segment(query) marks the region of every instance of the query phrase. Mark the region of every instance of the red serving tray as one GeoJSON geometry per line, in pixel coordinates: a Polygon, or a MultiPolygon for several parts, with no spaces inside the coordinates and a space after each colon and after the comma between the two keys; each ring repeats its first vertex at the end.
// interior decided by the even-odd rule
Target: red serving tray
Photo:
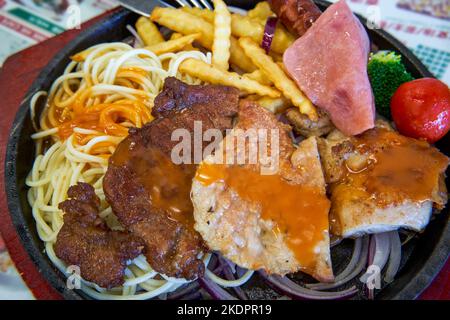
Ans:
{"type": "MultiPolygon", "coordinates": [[[[32,83],[41,71],[57,52],[78,35],[80,31],[88,27],[112,12],[110,11],[83,24],[80,30],[70,30],[36,45],[19,52],[6,60],[0,71],[0,96],[2,100],[0,106],[0,226],[0,231],[9,253],[24,281],[37,299],[62,299],[61,295],[53,288],[41,274],[22,245],[11,220],[7,205],[4,184],[4,162],[10,127],[21,102],[32,83]]],[[[447,263],[433,282],[419,298],[423,299],[450,300],[450,260],[447,263]]],[[[0,253],[4,244],[0,237],[0,253]]]]}

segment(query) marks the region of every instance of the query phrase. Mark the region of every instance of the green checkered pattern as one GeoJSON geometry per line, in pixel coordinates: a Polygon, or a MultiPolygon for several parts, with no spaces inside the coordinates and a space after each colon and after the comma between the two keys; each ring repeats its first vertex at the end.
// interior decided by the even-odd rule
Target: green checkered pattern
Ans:
{"type": "Polygon", "coordinates": [[[414,49],[413,47],[412,49],[414,53],[426,66],[437,78],[441,79],[443,76],[450,63],[450,52],[445,51],[429,47],[423,45],[419,45],[414,49]]]}

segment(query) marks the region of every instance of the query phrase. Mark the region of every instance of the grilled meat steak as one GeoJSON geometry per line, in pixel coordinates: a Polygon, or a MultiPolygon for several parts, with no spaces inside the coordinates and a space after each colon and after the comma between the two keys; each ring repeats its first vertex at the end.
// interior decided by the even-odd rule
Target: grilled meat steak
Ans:
{"type": "Polygon", "coordinates": [[[104,182],[104,189],[107,201],[111,204],[114,212],[124,227],[145,241],[147,260],[155,270],[169,276],[193,279],[203,275],[205,265],[198,257],[204,250],[203,240],[193,227],[192,204],[190,200],[191,182],[196,170],[196,164],[175,164],[171,158],[172,149],[180,142],[170,139],[175,129],[184,129],[192,138],[195,125],[201,124],[202,132],[214,128],[224,130],[232,127],[232,120],[238,109],[239,91],[230,87],[212,85],[190,86],[174,78],[167,78],[163,90],[156,98],[153,113],[157,118],[140,129],[130,129],[128,138],[121,142],[111,158],[104,182]]]}

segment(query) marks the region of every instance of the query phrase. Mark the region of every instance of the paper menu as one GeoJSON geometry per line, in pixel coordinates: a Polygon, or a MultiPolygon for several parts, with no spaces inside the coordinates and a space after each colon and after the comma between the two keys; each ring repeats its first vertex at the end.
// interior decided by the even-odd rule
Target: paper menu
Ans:
{"type": "Polygon", "coordinates": [[[117,6],[116,0],[102,0],[98,1],[90,0],[70,0],[66,1],[50,0],[0,0],[0,37],[1,41],[0,50],[0,66],[8,56],[37,43],[45,40],[51,37],[75,26],[117,6]]]}

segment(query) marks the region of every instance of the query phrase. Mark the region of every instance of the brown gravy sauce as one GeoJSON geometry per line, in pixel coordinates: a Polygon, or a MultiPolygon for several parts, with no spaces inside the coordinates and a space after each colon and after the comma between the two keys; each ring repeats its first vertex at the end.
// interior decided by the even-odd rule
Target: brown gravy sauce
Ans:
{"type": "Polygon", "coordinates": [[[449,162],[448,158],[426,142],[409,138],[383,128],[377,128],[367,131],[359,136],[351,138],[356,151],[367,158],[365,165],[356,172],[347,167],[347,173],[340,183],[349,184],[356,188],[355,192],[365,192],[372,197],[382,206],[401,203],[406,199],[418,202],[429,200],[438,184],[439,176],[445,169],[449,162]]]}
{"type": "Polygon", "coordinates": [[[149,199],[153,206],[161,209],[167,212],[169,218],[184,224],[189,227],[193,228],[194,223],[193,216],[193,208],[190,196],[191,185],[196,169],[196,165],[177,165],[172,162],[169,156],[165,154],[157,148],[146,148],[142,146],[135,145],[130,138],[126,138],[117,148],[111,159],[113,165],[119,166],[124,165],[130,168],[135,174],[140,183],[148,194],[149,199]]]}

